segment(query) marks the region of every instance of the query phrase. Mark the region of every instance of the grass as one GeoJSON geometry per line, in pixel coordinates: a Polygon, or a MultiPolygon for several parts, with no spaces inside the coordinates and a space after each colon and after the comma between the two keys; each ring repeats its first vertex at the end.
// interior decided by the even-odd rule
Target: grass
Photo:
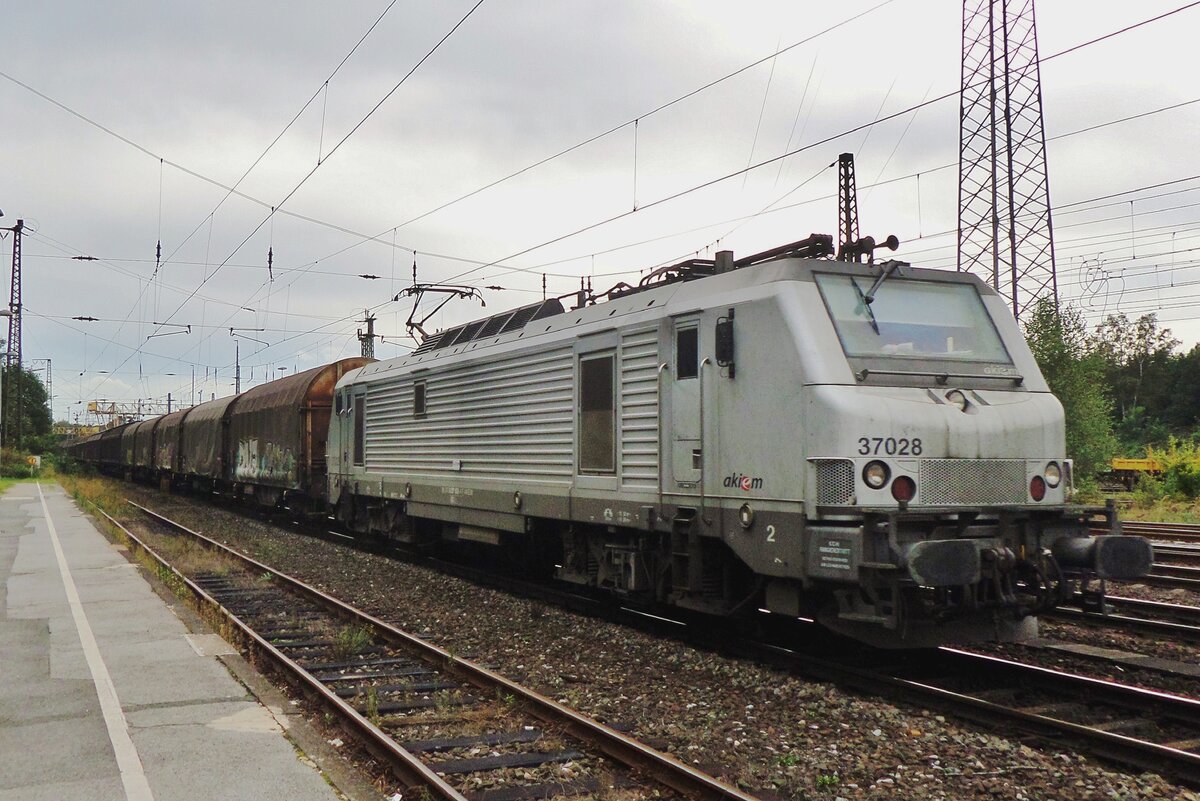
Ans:
{"type": "Polygon", "coordinates": [[[1149,477],[1142,477],[1132,492],[1111,494],[1110,497],[1118,503],[1121,519],[1127,520],[1181,523],[1200,523],[1200,499],[1193,499],[1167,492],[1163,481],[1149,477]]]}
{"type": "Polygon", "coordinates": [[[382,725],[382,719],[379,710],[379,699],[377,689],[375,685],[371,685],[367,690],[366,699],[366,716],[371,723],[378,727],[382,725]]]}
{"type": "Polygon", "coordinates": [[[1121,518],[1129,520],[1183,523],[1200,523],[1200,502],[1188,500],[1179,500],[1167,498],[1140,500],[1135,498],[1133,505],[1121,511],[1121,518]]]}
{"type": "Polygon", "coordinates": [[[838,786],[840,780],[838,774],[827,774],[821,773],[816,778],[816,786],[820,789],[831,791],[838,786]]]}
{"type": "Polygon", "coordinates": [[[124,498],[121,484],[107,479],[93,476],[60,475],[56,477],[59,483],[78,501],[85,504],[90,502],[117,519],[128,518],[130,509],[124,498]]]}
{"type": "Polygon", "coordinates": [[[373,630],[368,626],[355,624],[340,629],[335,636],[332,651],[337,661],[345,660],[367,648],[373,641],[373,630]]]}
{"type": "Polygon", "coordinates": [[[8,476],[0,477],[0,494],[14,486],[19,484],[38,483],[46,482],[50,483],[57,482],[65,484],[64,477],[48,467],[43,467],[36,475],[16,476],[8,476]]]}

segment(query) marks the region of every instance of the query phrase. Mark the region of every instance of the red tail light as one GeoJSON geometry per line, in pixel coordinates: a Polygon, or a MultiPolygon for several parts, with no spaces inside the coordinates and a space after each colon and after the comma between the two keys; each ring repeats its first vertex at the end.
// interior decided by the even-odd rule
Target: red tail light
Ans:
{"type": "Polygon", "coordinates": [[[895,500],[902,502],[907,502],[912,500],[915,496],[916,485],[913,479],[907,476],[899,476],[891,483],[891,492],[895,500]]]}
{"type": "Polygon", "coordinates": [[[1030,482],[1029,489],[1030,495],[1034,501],[1040,501],[1045,497],[1046,489],[1046,483],[1042,476],[1034,476],[1030,482]]]}

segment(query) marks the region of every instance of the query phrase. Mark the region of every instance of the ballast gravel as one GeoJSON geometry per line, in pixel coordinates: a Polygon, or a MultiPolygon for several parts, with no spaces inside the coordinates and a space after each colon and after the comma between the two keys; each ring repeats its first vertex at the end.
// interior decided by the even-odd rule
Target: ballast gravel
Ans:
{"type": "Polygon", "coordinates": [[[1152,773],[1126,773],[1091,758],[1010,737],[920,709],[899,706],[822,683],[499,592],[406,563],[316,539],[223,510],[122,485],[126,494],[142,495],[147,505],[454,653],[486,665],[588,715],[631,731],[632,735],[764,799],[1078,799],[1172,799],[1200,801],[1200,795],[1152,773]]]}

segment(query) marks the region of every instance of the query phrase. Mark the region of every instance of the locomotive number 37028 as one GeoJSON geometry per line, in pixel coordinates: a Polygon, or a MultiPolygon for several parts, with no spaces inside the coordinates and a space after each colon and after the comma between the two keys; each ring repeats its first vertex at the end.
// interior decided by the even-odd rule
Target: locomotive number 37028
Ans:
{"type": "Polygon", "coordinates": [[[866,437],[859,437],[858,442],[858,454],[863,456],[885,454],[891,456],[905,456],[909,455],[918,456],[922,454],[922,442],[920,438],[866,437]]]}

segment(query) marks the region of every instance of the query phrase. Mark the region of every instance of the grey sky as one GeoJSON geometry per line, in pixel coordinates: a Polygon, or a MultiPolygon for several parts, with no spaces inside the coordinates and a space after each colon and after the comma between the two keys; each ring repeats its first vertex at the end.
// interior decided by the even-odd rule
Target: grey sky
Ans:
{"type": "MultiPolygon", "coordinates": [[[[189,399],[195,381],[204,398],[232,392],[234,345],[228,327],[256,329],[242,345],[243,386],[357,351],[356,331],[364,307],[377,310],[381,357],[402,354],[406,304],[388,301],[411,280],[412,250],[390,248],[394,226],[598,133],[638,117],[636,177],[632,126],[394,232],[396,244],[416,250],[420,280],[442,281],[538,244],[785,152],[899,111],[958,87],[961,5],[947,0],[897,0],[656,115],[646,112],[729,72],[877,6],[879,0],[850,3],[578,1],[548,3],[487,1],[295,194],[283,209],[360,233],[383,234],[385,245],[280,213],[235,252],[269,209],[234,196],[208,220],[224,191],[140,152],[8,80],[0,79],[6,166],[0,199],[7,227],[21,216],[32,230],[24,245],[25,359],[53,358],[56,418],[74,417],[88,400],[189,399]],[[148,338],[158,321],[192,325],[192,333],[148,338]],[[155,242],[161,237],[165,264],[154,279],[155,242]],[[267,280],[267,247],[274,250],[274,282],[267,280]]],[[[8,9],[0,70],[168,160],[230,186],[313,94],[386,6],[387,1],[328,3],[88,3],[63,0],[8,9]]],[[[1117,198],[1100,208],[1067,204],[1200,173],[1194,154],[1200,103],[1071,136],[1064,134],[1197,98],[1192,61],[1200,7],[1046,63],[1042,72],[1061,287],[1094,319],[1118,309],[1134,314],[1155,309],[1189,345],[1200,338],[1192,303],[1199,179],[1117,198]]],[[[540,298],[543,272],[553,295],[568,292],[587,274],[600,290],[645,268],[722,246],[743,255],[836,227],[836,157],[855,151],[863,233],[901,236],[901,259],[952,269],[957,195],[956,164],[959,104],[950,99],[793,157],[472,274],[466,280],[506,288],[484,292],[489,312],[540,298]]],[[[239,188],[270,206],[279,202],[475,2],[399,0],[329,85],[239,188]]],[[[1043,57],[1182,5],[1178,2],[1091,3],[1039,0],[1040,49],[1043,57]]],[[[482,314],[478,304],[458,302],[433,321],[447,325],[482,314]]],[[[0,248],[7,265],[11,237],[0,248]]]]}

